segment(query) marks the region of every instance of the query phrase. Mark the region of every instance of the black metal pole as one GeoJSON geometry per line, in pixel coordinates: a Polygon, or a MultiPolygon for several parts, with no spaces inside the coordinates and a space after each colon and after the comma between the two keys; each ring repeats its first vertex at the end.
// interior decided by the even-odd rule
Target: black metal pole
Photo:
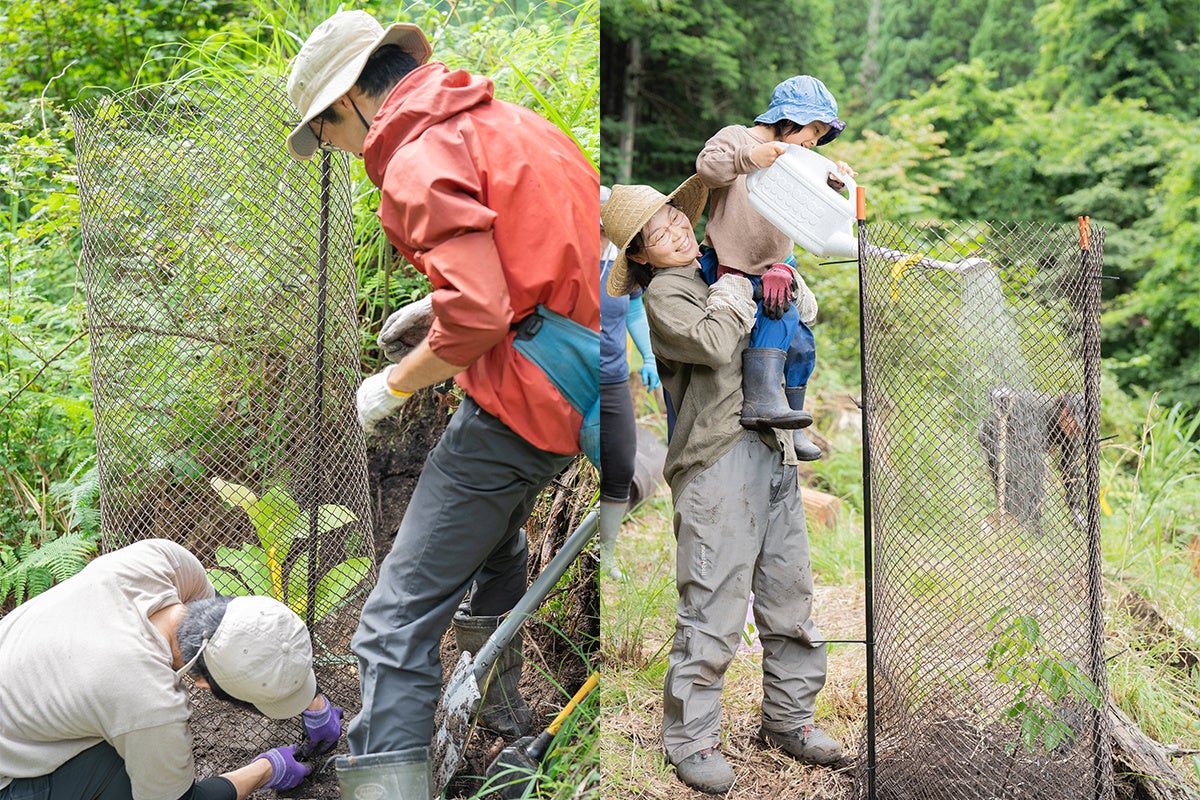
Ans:
{"type": "Polygon", "coordinates": [[[1094,773],[1094,796],[1099,800],[1108,799],[1107,780],[1108,769],[1104,745],[1106,736],[1103,712],[1107,693],[1103,647],[1103,614],[1101,602],[1102,575],[1099,515],[1099,499],[1100,335],[1099,309],[1101,280],[1099,259],[1092,258],[1090,217],[1079,217],[1080,264],[1081,282],[1087,293],[1085,322],[1083,334],[1083,364],[1087,446],[1086,453],[1087,534],[1089,590],[1090,673],[1100,694],[1099,703],[1092,709],[1093,729],[1092,745],[1094,773]]]}
{"type": "Polygon", "coordinates": [[[866,263],[867,229],[865,218],[865,189],[859,186],[856,199],[857,216],[859,283],[861,399],[863,484],[864,490],[864,566],[866,637],[866,687],[867,709],[866,734],[867,762],[865,770],[867,800],[875,800],[876,794],[875,685],[875,650],[873,592],[873,554],[870,445],[868,421],[868,379],[865,353],[866,341],[864,272],[866,263]]]}
{"type": "Polygon", "coordinates": [[[325,343],[327,276],[329,248],[329,228],[331,181],[331,155],[327,150],[321,149],[317,266],[314,385],[312,410],[313,428],[313,459],[309,498],[309,534],[306,621],[311,629],[315,620],[316,587],[318,580],[318,522],[322,483],[324,478],[323,461],[324,444],[323,403],[325,375],[325,343]]]}

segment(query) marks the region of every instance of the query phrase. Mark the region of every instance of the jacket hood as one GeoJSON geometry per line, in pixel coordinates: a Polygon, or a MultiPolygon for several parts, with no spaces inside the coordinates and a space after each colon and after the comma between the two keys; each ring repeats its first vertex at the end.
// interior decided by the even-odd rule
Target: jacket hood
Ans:
{"type": "Polygon", "coordinates": [[[395,86],[374,117],[364,144],[364,166],[370,180],[377,186],[381,184],[389,162],[397,149],[419,137],[425,130],[469,109],[493,101],[495,87],[490,79],[460,70],[451,71],[441,62],[431,62],[412,71],[395,86]]]}

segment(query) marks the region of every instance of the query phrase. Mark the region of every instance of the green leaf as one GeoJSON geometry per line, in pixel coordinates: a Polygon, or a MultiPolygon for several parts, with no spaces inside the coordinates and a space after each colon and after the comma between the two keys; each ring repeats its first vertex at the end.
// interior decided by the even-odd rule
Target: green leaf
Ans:
{"type": "Polygon", "coordinates": [[[254,505],[258,502],[258,498],[246,487],[239,484],[225,481],[216,477],[210,478],[210,484],[224,502],[232,506],[239,507],[249,512],[254,505]]]}
{"type": "Polygon", "coordinates": [[[308,561],[306,557],[302,556],[295,560],[288,574],[286,603],[292,611],[305,620],[308,606],[308,561]]]}
{"type": "Polygon", "coordinates": [[[246,596],[252,594],[237,575],[218,569],[208,569],[207,573],[210,581],[218,594],[229,596],[246,596]]]}
{"type": "Polygon", "coordinates": [[[1071,733],[1070,728],[1061,721],[1055,718],[1046,725],[1043,732],[1043,743],[1044,747],[1048,752],[1056,749],[1063,741],[1067,740],[1071,733]]]}
{"type": "Polygon", "coordinates": [[[347,507],[335,504],[327,504],[319,506],[318,513],[318,522],[317,529],[319,534],[328,533],[358,520],[357,516],[347,507]]]}
{"type": "Polygon", "coordinates": [[[219,565],[235,572],[250,594],[271,596],[271,584],[266,557],[262,549],[253,545],[246,545],[239,550],[221,546],[217,548],[216,558],[219,565]]]}
{"type": "Polygon", "coordinates": [[[316,618],[322,618],[338,605],[346,600],[350,593],[360,586],[370,573],[371,559],[363,557],[347,560],[337,565],[322,577],[317,585],[315,595],[316,618]]]}
{"type": "Polygon", "coordinates": [[[302,524],[306,518],[294,499],[285,491],[278,487],[272,487],[248,511],[259,537],[260,543],[269,560],[282,564],[290,551],[294,539],[308,534],[302,524]]]}

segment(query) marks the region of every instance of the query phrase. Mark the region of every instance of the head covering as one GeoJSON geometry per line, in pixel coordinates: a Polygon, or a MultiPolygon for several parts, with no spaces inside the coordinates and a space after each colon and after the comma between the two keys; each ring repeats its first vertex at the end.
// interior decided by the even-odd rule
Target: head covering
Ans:
{"type": "Polygon", "coordinates": [[[602,225],[610,239],[619,249],[609,274],[607,290],[611,296],[618,297],[629,293],[636,287],[629,278],[626,247],[658,210],[673,199],[695,227],[707,201],[708,190],[697,176],[692,176],[668,195],[664,195],[652,187],[645,185],[614,185],[608,200],[601,207],[602,225]]]}
{"type": "Polygon", "coordinates": [[[205,666],[215,682],[229,695],[252,704],[268,717],[279,719],[296,716],[310,705],[317,692],[315,675],[312,668],[312,649],[309,634],[300,618],[283,603],[268,597],[246,596],[231,600],[219,625],[204,649],[205,666]]]}
{"type": "Polygon", "coordinates": [[[831,142],[845,129],[845,123],[838,118],[838,107],[834,97],[819,79],[806,75],[800,75],[789,78],[777,85],[773,91],[769,109],[755,119],[756,123],[770,124],[786,119],[801,125],[819,121],[830,125],[831,130],[816,142],[818,146],[831,142]]]}
{"type": "Polygon", "coordinates": [[[330,106],[355,85],[370,55],[385,45],[395,44],[423,65],[432,54],[432,49],[423,32],[415,24],[395,23],[385,30],[370,14],[359,10],[337,12],[316,27],[310,35],[293,61],[287,84],[288,96],[303,118],[288,137],[289,152],[296,158],[302,160],[310,157],[320,143],[308,125],[311,120],[330,106]]]}

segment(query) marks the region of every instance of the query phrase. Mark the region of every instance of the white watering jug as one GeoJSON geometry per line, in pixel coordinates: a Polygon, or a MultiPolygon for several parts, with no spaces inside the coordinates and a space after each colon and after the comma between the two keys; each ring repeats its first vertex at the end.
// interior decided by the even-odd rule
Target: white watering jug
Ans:
{"type": "Polygon", "coordinates": [[[838,172],[834,163],[809,149],[788,143],[787,150],[771,166],[747,176],[746,183],[751,206],[797,244],[816,256],[853,258],[858,256],[858,244],[852,229],[855,219],[856,182],[851,178],[838,172]],[[845,184],[846,194],[829,187],[827,180],[831,172],[845,184]]]}

